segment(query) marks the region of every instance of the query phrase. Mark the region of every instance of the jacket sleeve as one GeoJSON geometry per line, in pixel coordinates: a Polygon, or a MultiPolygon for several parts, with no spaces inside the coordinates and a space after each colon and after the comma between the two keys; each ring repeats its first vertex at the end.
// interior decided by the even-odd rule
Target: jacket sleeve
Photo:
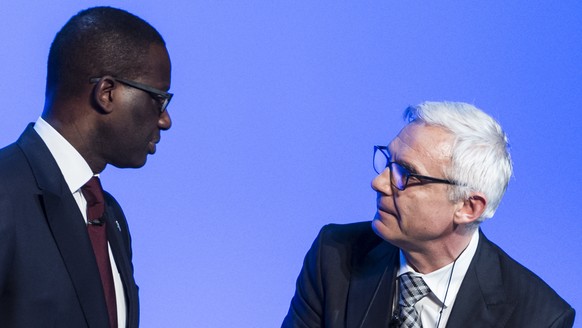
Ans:
{"type": "Polygon", "coordinates": [[[556,321],[554,321],[550,327],[551,328],[569,328],[573,327],[575,315],[575,310],[571,307],[565,311],[558,317],[556,321]]]}
{"type": "Polygon", "coordinates": [[[12,216],[13,210],[10,199],[6,195],[7,191],[0,187],[0,297],[4,293],[8,283],[12,260],[14,255],[14,239],[13,214],[12,216]]]}
{"type": "Polygon", "coordinates": [[[282,328],[317,328],[323,326],[323,313],[324,291],[322,280],[321,255],[321,244],[325,230],[325,226],[320,232],[305,257],[303,265],[296,284],[296,290],[287,315],[283,321],[282,328]]]}

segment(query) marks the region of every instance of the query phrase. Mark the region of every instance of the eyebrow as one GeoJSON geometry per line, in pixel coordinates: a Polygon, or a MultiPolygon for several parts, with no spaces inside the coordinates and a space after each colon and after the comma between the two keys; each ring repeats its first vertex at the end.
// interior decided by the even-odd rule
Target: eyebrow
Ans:
{"type": "Polygon", "coordinates": [[[406,162],[399,161],[395,162],[402,166],[412,174],[418,174],[418,172],[416,168],[415,168],[413,164],[406,162]]]}

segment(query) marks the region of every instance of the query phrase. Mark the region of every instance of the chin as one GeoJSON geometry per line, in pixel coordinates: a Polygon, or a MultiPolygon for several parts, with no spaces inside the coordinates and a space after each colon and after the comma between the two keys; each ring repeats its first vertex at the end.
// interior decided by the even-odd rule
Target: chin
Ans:
{"type": "Polygon", "coordinates": [[[147,157],[145,157],[141,160],[131,161],[126,161],[115,163],[109,163],[112,165],[118,168],[139,168],[143,167],[146,163],[147,161],[147,157]]]}
{"type": "Polygon", "coordinates": [[[394,217],[388,218],[383,218],[381,213],[376,213],[376,214],[372,222],[372,228],[375,233],[381,238],[386,241],[393,243],[396,239],[399,229],[397,225],[394,217]]]}
{"type": "Polygon", "coordinates": [[[372,228],[375,233],[380,237],[385,240],[389,241],[387,238],[390,231],[389,227],[385,225],[385,224],[382,220],[379,214],[377,213],[374,218],[372,222],[372,228]]]}

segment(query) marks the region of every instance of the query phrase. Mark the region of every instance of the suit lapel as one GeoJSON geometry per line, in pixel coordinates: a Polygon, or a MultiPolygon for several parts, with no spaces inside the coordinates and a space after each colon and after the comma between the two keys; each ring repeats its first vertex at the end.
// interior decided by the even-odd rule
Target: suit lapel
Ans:
{"type": "Polygon", "coordinates": [[[97,266],[82,215],[67,186],[57,165],[45,144],[30,124],[17,142],[25,154],[41,191],[40,200],[44,206],[47,222],[77,295],[81,307],[89,327],[108,327],[108,319],[105,301],[97,266]]]}
{"type": "Polygon", "coordinates": [[[390,319],[393,295],[393,284],[395,275],[398,265],[398,249],[386,242],[381,242],[363,259],[354,258],[354,267],[351,278],[348,297],[347,322],[347,328],[372,327],[387,327],[390,319]]]}
{"type": "Polygon", "coordinates": [[[493,246],[480,231],[480,238],[478,247],[475,255],[469,267],[456,298],[448,323],[446,327],[451,328],[473,327],[477,328],[484,327],[504,327],[516,305],[508,300],[503,285],[501,267],[499,261],[498,255],[493,246]]]}
{"type": "Polygon", "coordinates": [[[136,286],[133,275],[133,270],[131,260],[125,246],[123,235],[127,231],[122,231],[122,226],[119,221],[121,218],[117,217],[110,203],[111,201],[109,196],[107,194],[106,199],[107,204],[105,216],[106,222],[108,239],[115,261],[118,270],[126,293],[127,317],[128,326],[132,327],[137,326],[138,316],[137,304],[138,300],[136,286]]]}

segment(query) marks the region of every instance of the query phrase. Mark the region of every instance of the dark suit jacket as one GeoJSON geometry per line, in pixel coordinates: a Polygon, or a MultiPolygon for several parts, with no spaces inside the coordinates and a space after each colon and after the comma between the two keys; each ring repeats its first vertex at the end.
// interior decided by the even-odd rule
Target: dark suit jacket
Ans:
{"type": "MultiPolygon", "coordinates": [[[[52,155],[30,124],[17,142],[0,150],[0,327],[109,327],[107,310],[98,269],[83,217],[52,155]]],[[[131,242],[126,219],[119,205],[112,196],[106,193],[106,220],[110,245],[124,285],[128,310],[127,327],[138,327],[139,313],[138,290],[133,277],[131,242]]]]}
{"type": "MultiPolygon", "coordinates": [[[[306,256],[303,267],[297,281],[296,292],[282,327],[335,327],[367,327],[388,327],[396,277],[399,261],[399,249],[378,237],[372,230],[369,221],[346,225],[329,225],[323,228],[306,256]]],[[[515,261],[490,241],[480,232],[479,244],[459,291],[446,327],[450,328],[509,327],[535,328],[540,327],[572,327],[575,314],[574,310],[537,276],[515,261]]]]}

